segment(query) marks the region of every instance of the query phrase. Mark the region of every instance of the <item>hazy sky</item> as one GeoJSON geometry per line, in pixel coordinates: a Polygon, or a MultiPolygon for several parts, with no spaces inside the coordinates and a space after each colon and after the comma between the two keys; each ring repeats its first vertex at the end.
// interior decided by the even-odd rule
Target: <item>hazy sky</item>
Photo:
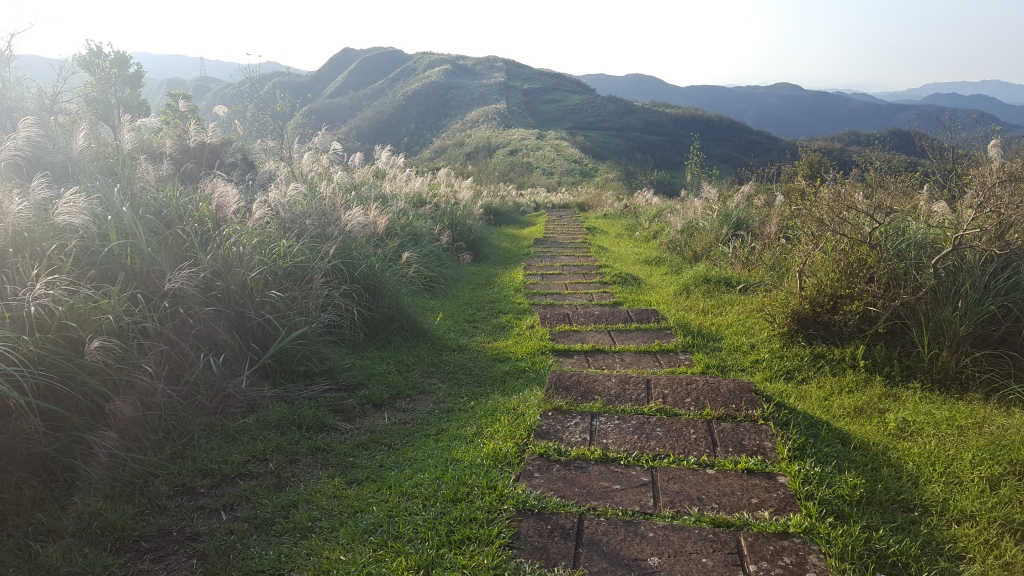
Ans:
{"type": "Polygon", "coordinates": [[[17,51],[52,57],[69,55],[81,49],[85,38],[107,41],[124,50],[186,55],[245,62],[247,53],[303,69],[314,69],[343,47],[393,46],[409,52],[428,51],[509,57],[529,65],[571,73],[649,73],[675,84],[766,84],[787,80],[807,87],[908,88],[935,81],[996,79],[1024,83],[1024,0],[702,0],[608,2],[547,0],[492,3],[477,1],[316,1],[238,2],[181,0],[91,1],[4,0],[0,18],[0,32],[34,26],[19,38],[17,51]]]}

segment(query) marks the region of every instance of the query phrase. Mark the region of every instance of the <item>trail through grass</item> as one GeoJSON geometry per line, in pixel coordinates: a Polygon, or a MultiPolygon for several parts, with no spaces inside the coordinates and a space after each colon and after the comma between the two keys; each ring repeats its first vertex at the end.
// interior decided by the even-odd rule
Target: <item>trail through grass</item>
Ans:
{"type": "MultiPolygon", "coordinates": [[[[524,493],[514,485],[537,414],[552,349],[522,293],[521,263],[541,229],[542,215],[531,215],[505,227],[490,227],[476,261],[457,270],[446,288],[408,303],[417,320],[411,334],[374,347],[334,350],[318,386],[295,385],[290,396],[273,397],[245,415],[190,422],[167,420],[162,436],[129,479],[73,494],[3,528],[0,574],[498,574],[532,572],[513,559],[511,519],[518,509],[579,511],[575,506],[524,493]]],[[[751,291],[742,278],[722,270],[681,264],[663,252],[623,215],[587,215],[589,237],[625,305],[657,307],[693,353],[699,373],[753,379],[772,404],[767,418],[780,435],[781,469],[790,474],[807,518],[773,522],[705,517],[684,520],[665,513],[661,520],[748,529],[797,531],[821,543],[836,575],[1006,575],[1024,573],[1024,413],[982,399],[954,397],[871,376],[860,367],[857,350],[802,346],[779,337],[762,314],[770,296],[751,291]]],[[[628,454],[594,454],[580,456],[648,464],[628,454]]],[[[533,451],[561,453],[556,447],[540,446],[533,451]]],[[[658,465],[705,465],[682,460],[658,465]]]]}

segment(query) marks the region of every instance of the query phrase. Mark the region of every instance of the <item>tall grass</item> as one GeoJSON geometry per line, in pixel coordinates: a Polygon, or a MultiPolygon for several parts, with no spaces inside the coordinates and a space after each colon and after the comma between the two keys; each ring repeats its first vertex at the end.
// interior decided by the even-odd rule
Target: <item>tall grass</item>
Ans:
{"type": "Polygon", "coordinates": [[[247,391],[281,378],[296,379],[315,373],[322,340],[357,341],[386,336],[406,323],[402,302],[408,292],[441,286],[448,268],[472,262],[482,223],[509,210],[528,209],[535,202],[507,188],[484,189],[445,170],[420,175],[388,147],[378,147],[372,159],[347,154],[326,132],[287,146],[266,142],[241,147],[214,125],[194,122],[180,130],[160,129],[155,121],[124,119],[120,133],[106,132],[85,116],[44,124],[28,116],[0,140],[0,460],[9,472],[30,474],[103,475],[116,454],[130,454],[133,443],[143,441],[155,414],[177,407],[222,412],[238,407],[247,391]]]}
{"type": "Polygon", "coordinates": [[[640,231],[660,237],[665,248],[694,262],[709,262],[747,276],[743,286],[771,286],[778,295],[774,316],[783,328],[802,337],[863,344],[876,366],[949,389],[1020,396],[1024,388],[1018,376],[1024,364],[1024,185],[1024,150],[994,141],[987,146],[936,155],[928,171],[921,172],[904,157],[872,151],[860,156],[852,174],[840,174],[825,158],[814,152],[774,173],[774,178],[741,186],[705,183],[700,191],[669,200],[644,190],[608,206],[632,213],[640,231]],[[957,168],[965,173],[951,186],[942,158],[957,157],[957,168]]]}

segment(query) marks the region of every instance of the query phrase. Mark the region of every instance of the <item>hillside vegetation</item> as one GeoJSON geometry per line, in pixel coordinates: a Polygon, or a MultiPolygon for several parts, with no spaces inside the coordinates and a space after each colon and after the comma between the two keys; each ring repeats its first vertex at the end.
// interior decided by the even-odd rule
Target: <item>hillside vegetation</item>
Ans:
{"type": "Polygon", "coordinates": [[[212,117],[216,106],[227,107],[226,121],[258,117],[263,124],[261,136],[268,137],[289,133],[310,133],[327,127],[347,149],[368,152],[377,144],[386,144],[425,166],[450,165],[460,173],[488,182],[509,182],[524,186],[557,187],[618,178],[622,166],[640,162],[661,173],[663,191],[677,192],[682,183],[681,170],[696,134],[709,161],[729,173],[795,156],[795,146],[736,121],[700,110],[668,105],[639,104],[616,98],[601,96],[584,83],[563,74],[535,69],[504,58],[477,58],[429,53],[408,54],[389,48],[344,49],[315,71],[305,75],[281,73],[254,75],[242,82],[219,86],[197,101],[205,117],[212,117]]]}

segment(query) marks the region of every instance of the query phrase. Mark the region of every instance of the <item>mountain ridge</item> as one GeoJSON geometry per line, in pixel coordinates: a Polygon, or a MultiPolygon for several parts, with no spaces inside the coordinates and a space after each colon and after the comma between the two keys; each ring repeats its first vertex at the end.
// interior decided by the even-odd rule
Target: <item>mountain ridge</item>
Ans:
{"type": "Polygon", "coordinates": [[[778,83],[767,86],[724,87],[707,85],[682,87],[673,85],[653,76],[634,74],[619,76],[591,74],[578,77],[592,86],[601,94],[618,96],[639,101],[660,101],[683,106],[692,106],[730,117],[783,138],[797,138],[819,136],[850,130],[871,132],[894,128],[918,128],[928,132],[938,132],[949,122],[959,122],[971,128],[984,130],[997,126],[1009,132],[1024,132],[1024,128],[1001,119],[988,112],[949,107],[926,103],[914,105],[882,102],[871,96],[853,96],[841,93],[807,90],[795,84],[778,83]]]}

